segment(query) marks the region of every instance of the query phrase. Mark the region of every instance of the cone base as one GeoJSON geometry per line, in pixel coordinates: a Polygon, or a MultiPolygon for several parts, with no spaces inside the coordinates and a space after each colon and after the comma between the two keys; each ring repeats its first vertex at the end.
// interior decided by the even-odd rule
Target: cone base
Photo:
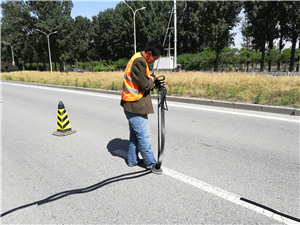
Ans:
{"type": "Polygon", "coordinates": [[[58,136],[65,136],[78,132],[75,130],[72,130],[64,132],[62,131],[63,132],[59,132],[57,131],[52,133],[53,135],[58,136]]]}

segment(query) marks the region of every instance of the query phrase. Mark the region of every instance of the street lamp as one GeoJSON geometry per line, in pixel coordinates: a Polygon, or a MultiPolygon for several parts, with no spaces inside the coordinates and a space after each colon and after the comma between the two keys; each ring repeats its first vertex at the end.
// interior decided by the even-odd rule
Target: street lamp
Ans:
{"type": "Polygon", "coordinates": [[[3,41],[2,40],[3,43],[10,46],[11,47],[12,59],[12,63],[15,67],[15,62],[14,58],[13,47],[12,45],[3,41]]]}
{"type": "Polygon", "coordinates": [[[51,34],[55,34],[59,32],[55,31],[51,33],[47,34],[44,32],[38,29],[35,29],[38,31],[46,35],[47,36],[48,46],[49,55],[50,67],[51,73],[52,71],[52,64],[51,57],[50,44],[49,37],[51,34]]]}
{"type": "Polygon", "coordinates": [[[135,16],[137,11],[146,9],[146,7],[143,7],[138,9],[134,11],[126,2],[125,0],[121,0],[132,10],[133,14],[134,24],[134,51],[136,54],[136,29],[135,20],[135,16]]]}

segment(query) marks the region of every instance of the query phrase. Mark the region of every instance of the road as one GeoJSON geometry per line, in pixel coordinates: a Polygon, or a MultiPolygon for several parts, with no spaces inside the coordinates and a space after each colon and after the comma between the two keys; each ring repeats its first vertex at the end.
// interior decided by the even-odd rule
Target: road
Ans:
{"type": "MultiPolygon", "coordinates": [[[[140,167],[129,168],[125,163],[129,132],[127,121],[121,108],[119,96],[81,91],[8,83],[2,83],[2,212],[1,223],[6,224],[283,224],[296,223],[299,213],[299,117],[267,113],[247,111],[169,102],[169,110],[166,114],[166,146],[163,164],[164,173],[160,175],[152,174],[140,167]],[[58,101],[63,101],[72,127],[77,133],[63,137],[51,135],[56,129],[58,101]],[[249,199],[252,204],[243,201],[249,199]]],[[[156,155],[157,143],[157,118],[155,114],[149,116],[153,147],[156,155]]],[[[155,109],[157,104],[153,100],[155,109]]]]}

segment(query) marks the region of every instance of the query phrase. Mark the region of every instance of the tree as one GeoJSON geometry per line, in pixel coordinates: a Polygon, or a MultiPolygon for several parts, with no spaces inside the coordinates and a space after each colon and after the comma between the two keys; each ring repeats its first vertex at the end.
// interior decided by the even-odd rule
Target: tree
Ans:
{"type": "Polygon", "coordinates": [[[251,61],[251,56],[250,58],[251,53],[247,48],[246,49],[244,45],[239,51],[240,60],[241,62],[246,64],[246,70],[248,73],[249,69],[249,64],[251,61]]]}
{"type": "MultiPolygon", "coordinates": [[[[2,10],[1,31],[1,41],[2,41],[1,45],[3,46],[4,42],[7,43],[13,47],[15,57],[16,64],[20,64],[22,61],[24,50],[24,42],[26,35],[30,34],[30,23],[29,10],[24,1],[4,1],[1,5],[2,10]]],[[[6,45],[4,48],[1,48],[1,53],[2,62],[5,57],[6,59],[12,57],[10,53],[11,51],[11,47],[6,45]]]]}
{"type": "Polygon", "coordinates": [[[112,25],[113,21],[114,11],[113,9],[108,9],[103,12],[99,13],[97,17],[96,16],[92,17],[92,26],[91,30],[92,32],[91,36],[93,41],[92,44],[93,49],[94,47],[95,59],[98,60],[105,59],[109,59],[113,57],[113,48],[112,41],[113,41],[111,37],[113,34],[112,25]]]}
{"type": "Polygon", "coordinates": [[[284,49],[281,55],[280,56],[280,61],[283,65],[284,67],[284,71],[287,71],[287,65],[289,64],[291,53],[291,48],[287,48],[289,49],[284,49]]]}
{"type": "Polygon", "coordinates": [[[297,62],[297,67],[296,71],[299,72],[300,62],[300,39],[299,41],[299,46],[297,50],[296,48],[297,62]]]}
{"type": "Polygon", "coordinates": [[[223,65],[224,62],[226,66],[225,69],[227,72],[228,70],[228,64],[234,65],[237,61],[238,63],[237,57],[238,49],[234,48],[233,49],[228,47],[226,48],[224,48],[221,52],[220,57],[220,61],[223,65]]]}
{"type": "MultiPolygon", "coordinates": [[[[267,59],[270,65],[269,67],[271,67],[271,66],[275,60],[277,63],[280,62],[280,50],[277,48],[272,48],[274,49],[270,49],[268,50],[266,59],[267,59]]],[[[271,71],[271,68],[269,68],[269,71],[271,71]]]]}
{"type": "MultiPolygon", "coordinates": [[[[136,23],[137,51],[142,50],[145,46],[148,40],[152,38],[157,38],[163,42],[172,8],[172,2],[160,1],[130,1],[128,4],[135,10],[144,7],[147,9],[136,12],[136,23]]],[[[129,43],[133,43],[133,14],[129,8],[122,3],[121,7],[125,7],[125,12],[127,12],[124,19],[127,20],[127,25],[129,25],[129,35],[130,39],[128,41],[129,43]]],[[[133,44],[132,47],[133,50],[133,44]]]]}
{"type": "Polygon", "coordinates": [[[178,54],[189,53],[194,54],[192,53],[197,53],[203,50],[205,46],[204,39],[204,35],[202,29],[202,24],[203,16],[201,16],[203,12],[204,2],[200,1],[179,1],[177,4],[177,8],[178,36],[177,34],[178,40],[178,54]]]}
{"type": "Polygon", "coordinates": [[[74,45],[73,50],[73,60],[77,62],[82,61],[80,62],[84,62],[88,60],[87,56],[88,56],[89,45],[90,39],[90,34],[91,22],[88,18],[80,16],[79,17],[78,15],[72,23],[73,30],[71,32],[72,36],[77,38],[73,38],[72,43],[74,45]]]}
{"type": "MultiPolygon", "coordinates": [[[[118,3],[115,9],[108,9],[100,13],[92,18],[92,29],[91,27],[92,46],[95,50],[96,59],[108,59],[117,60],[121,58],[128,58],[132,56],[134,52],[133,17],[132,11],[123,3],[118,3]]],[[[169,2],[157,1],[127,1],[127,4],[135,10],[146,6],[146,10],[141,10],[137,12],[135,17],[136,21],[136,29],[137,51],[141,51],[144,47],[147,41],[151,38],[156,38],[163,40],[168,23],[170,13],[173,5],[169,2]]]]}
{"type": "MultiPolygon", "coordinates": [[[[66,61],[71,60],[72,56],[73,46],[71,40],[75,37],[71,37],[72,24],[71,11],[73,4],[71,1],[62,1],[28,1],[26,2],[30,9],[30,13],[34,28],[32,28],[36,31],[38,29],[48,34],[54,31],[59,31],[54,37],[50,36],[51,53],[55,62],[60,61],[61,66],[61,70],[63,69],[62,62],[66,61]]],[[[47,40],[45,35],[41,33],[35,32],[34,36],[35,37],[38,51],[39,59],[44,59],[44,65],[48,59],[47,52],[47,40]]],[[[55,65],[56,68],[56,62],[55,65]]]]}
{"type": "Polygon", "coordinates": [[[206,45],[212,47],[210,48],[216,52],[216,58],[214,68],[215,71],[218,71],[218,67],[221,50],[233,43],[233,36],[230,32],[235,25],[239,22],[240,18],[238,18],[238,14],[240,13],[242,5],[240,2],[210,1],[206,1],[208,2],[204,2],[204,12],[200,15],[206,18],[201,20],[203,22],[202,27],[203,27],[202,31],[205,37],[206,45]]]}
{"type": "Polygon", "coordinates": [[[277,2],[257,1],[249,1],[244,3],[244,8],[247,21],[246,29],[245,33],[252,37],[252,43],[255,49],[255,50],[259,50],[262,54],[260,70],[263,71],[264,69],[266,46],[267,42],[269,45],[269,49],[273,49],[273,43],[274,39],[278,37],[278,31],[277,27],[278,21],[278,9],[277,11],[278,4],[277,2]]]}
{"type": "Polygon", "coordinates": [[[278,11],[279,11],[281,16],[280,17],[281,31],[283,32],[282,36],[287,40],[292,42],[290,61],[289,67],[289,71],[293,71],[294,69],[295,56],[296,50],[296,44],[298,39],[300,42],[300,6],[299,2],[293,1],[283,1],[285,2],[280,2],[278,11]]]}
{"type": "MultiPolygon", "coordinates": [[[[279,54],[283,55],[285,65],[287,65],[286,53],[291,54],[288,62],[290,71],[295,67],[295,60],[298,69],[299,56],[296,50],[296,45],[299,40],[300,3],[292,2],[245,1],[245,3],[229,1],[177,1],[177,51],[179,55],[186,53],[192,54],[191,60],[185,60],[186,68],[197,69],[211,69],[213,59],[214,61],[214,70],[218,71],[220,63],[225,66],[238,62],[247,65],[247,71],[251,60],[253,69],[260,56],[260,70],[263,70],[265,61],[269,61],[269,71],[273,62],[278,62],[278,69],[283,61],[277,59],[279,54]],[[228,48],[233,41],[232,29],[240,19],[238,15],[243,4],[246,17],[242,30],[246,45],[238,53],[236,49],[228,48]],[[282,52],[285,41],[292,41],[291,51],[282,52]],[[273,43],[276,38],[280,39],[279,47],[275,48],[273,43]]],[[[118,3],[115,9],[108,9],[94,16],[92,20],[79,16],[74,19],[71,18],[72,1],[19,1],[5,1],[1,4],[3,17],[1,21],[1,40],[13,45],[16,63],[20,68],[25,65],[34,69],[36,64],[39,69],[46,70],[49,62],[48,53],[47,38],[43,34],[36,31],[38,29],[48,33],[58,30],[57,34],[50,36],[51,56],[56,68],[57,61],[62,71],[67,63],[72,65],[79,62],[106,60],[103,64],[108,68],[107,63],[111,60],[127,59],[131,57],[134,51],[133,30],[133,13],[123,2],[118,3]]],[[[137,50],[141,51],[149,39],[154,37],[164,40],[168,23],[172,13],[173,1],[141,1],[127,0],[128,4],[135,10],[143,7],[147,9],[136,12],[136,30],[137,50]]],[[[2,43],[1,54],[2,61],[12,61],[10,46],[2,43]]],[[[170,47],[173,48],[174,30],[172,26],[174,22],[172,18],[171,28],[168,32],[170,36],[170,47]]],[[[165,47],[169,45],[167,36],[165,47]]],[[[188,59],[187,54],[181,59],[188,59]]]]}

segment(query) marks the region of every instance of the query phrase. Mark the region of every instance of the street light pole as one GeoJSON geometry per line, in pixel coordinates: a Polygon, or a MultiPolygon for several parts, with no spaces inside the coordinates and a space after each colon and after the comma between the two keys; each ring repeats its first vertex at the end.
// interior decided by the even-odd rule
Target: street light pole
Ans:
{"type": "Polygon", "coordinates": [[[3,41],[2,40],[3,43],[10,46],[11,47],[12,59],[12,65],[16,66],[15,65],[15,61],[14,59],[13,46],[12,45],[3,41]]]}
{"type": "Polygon", "coordinates": [[[44,32],[38,29],[36,30],[46,35],[47,36],[48,48],[49,55],[50,69],[51,73],[52,71],[52,67],[51,54],[50,45],[49,36],[52,34],[58,33],[59,32],[55,31],[51,33],[47,34],[44,32]]]}
{"type": "Polygon", "coordinates": [[[177,13],[176,0],[174,0],[174,67],[177,72],[177,13]]]}
{"type": "Polygon", "coordinates": [[[131,9],[133,13],[134,27],[134,51],[136,54],[136,31],[135,16],[137,11],[146,9],[146,7],[143,7],[138,9],[134,11],[126,2],[125,0],[122,0],[124,3],[126,5],[131,9]]]}

